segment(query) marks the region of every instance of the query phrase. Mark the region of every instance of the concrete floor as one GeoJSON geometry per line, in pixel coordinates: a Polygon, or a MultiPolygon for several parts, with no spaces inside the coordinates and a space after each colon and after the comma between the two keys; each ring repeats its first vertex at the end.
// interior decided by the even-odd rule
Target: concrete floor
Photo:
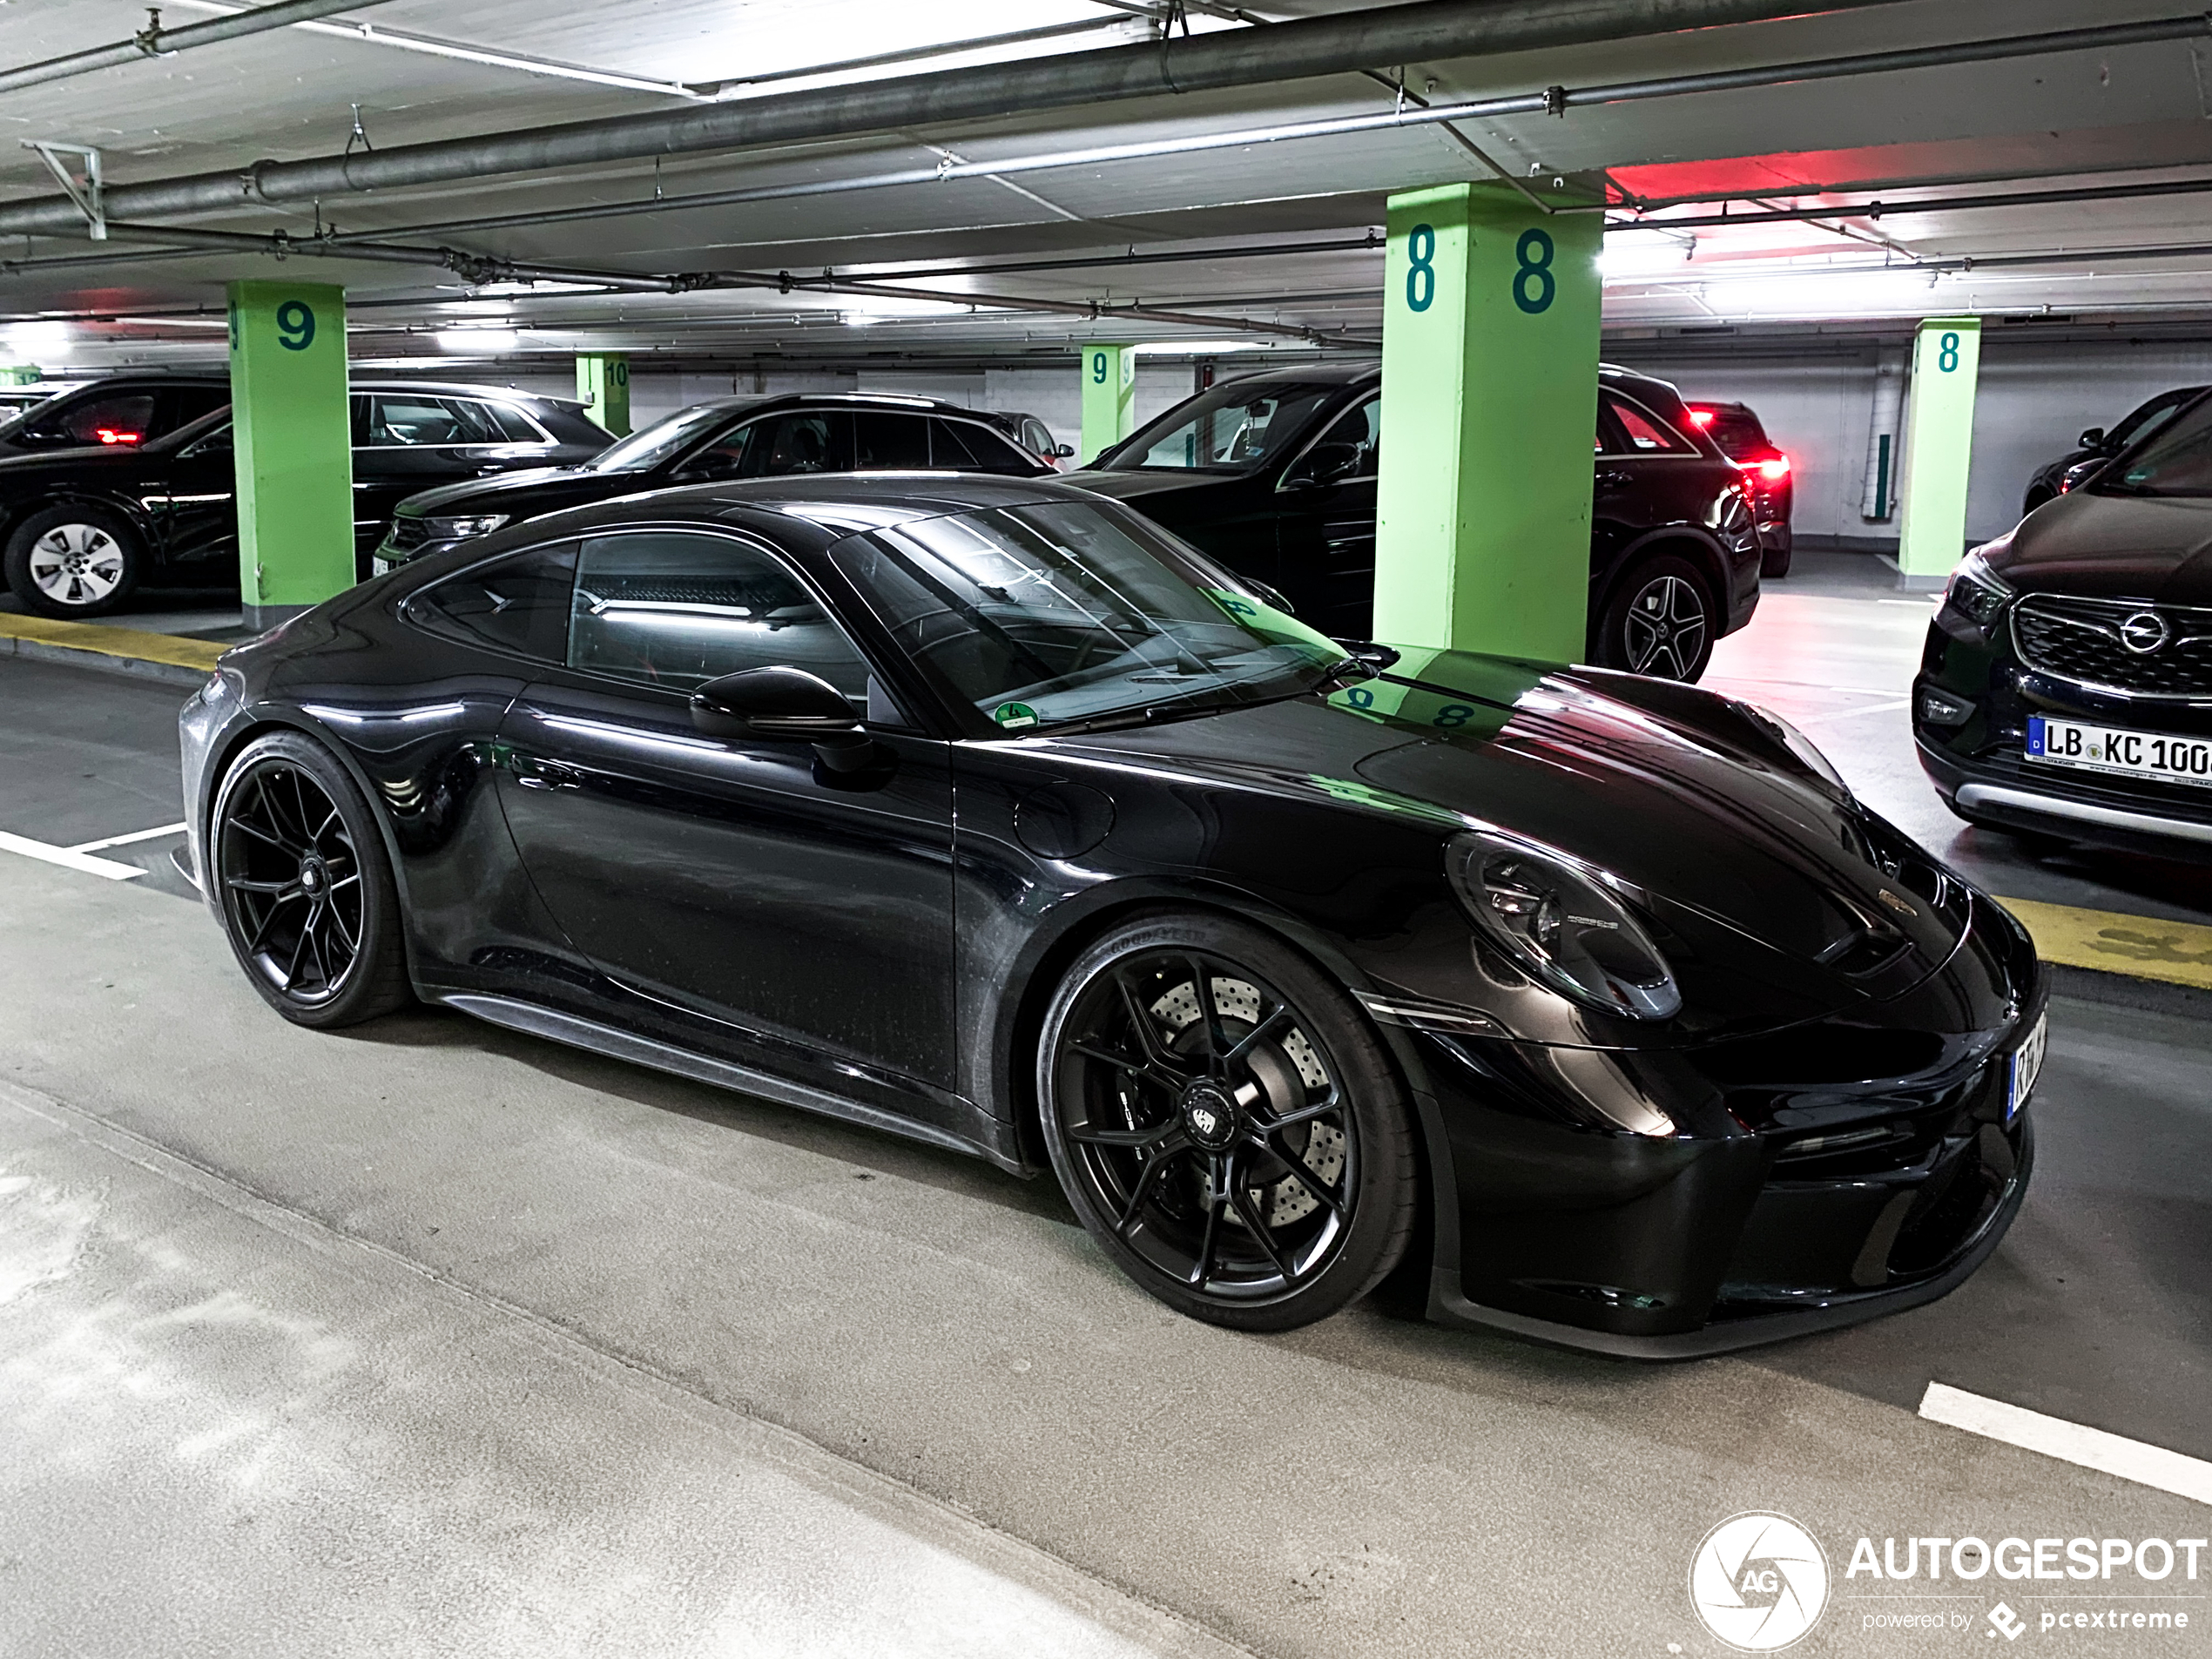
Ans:
{"type": "MultiPolygon", "coordinates": [[[[2060,1001],[2039,1101],[2040,1171],[2020,1223],[1988,1267],[1945,1302],[1850,1332],[1671,1368],[1606,1362],[1390,1319],[1366,1308],[1283,1338],[1242,1337],[1176,1318],[1117,1278],[1052,1190],[952,1157],[426,1011],[321,1036],[280,1022],[243,982],[206,911],[172,889],[0,860],[0,1654],[1717,1654],[1683,1591],[1692,1550],[1722,1517],[1751,1507],[1795,1515],[1830,1553],[1836,1602],[1797,1653],[1888,1655],[1971,1638],[2000,1595],[2025,1616],[2090,1604],[2077,1584],[1880,1585],[1842,1576],[1857,1537],[2202,1537],[2203,1506],[1920,1420],[1912,1411],[1930,1379],[2211,1459],[2212,1106],[2202,1086],[2212,1034],[2175,1014],[2060,1001]],[[1966,1613],[1961,1633],[1868,1629],[1867,1616],[1903,1608],[1966,1613]]],[[[2148,876],[2090,860],[2047,866],[1960,836],[1914,800],[1880,694],[1908,670],[1925,612],[1822,583],[1782,584],[1715,669],[1805,725],[1881,807],[2006,891],[2130,909],[2148,876]]],[[[0,829],[64,845],[174,821],[173,692],[14,660],[0,664],[0,829]]],[[[2192,1615],[2186,1635],[2068,1634],[2080,1654],[2206,1650],[2206,1578],[2152,1586],[2192,1615]]],[[[156,868],[166,841],[104,853],[156,868]]]]}

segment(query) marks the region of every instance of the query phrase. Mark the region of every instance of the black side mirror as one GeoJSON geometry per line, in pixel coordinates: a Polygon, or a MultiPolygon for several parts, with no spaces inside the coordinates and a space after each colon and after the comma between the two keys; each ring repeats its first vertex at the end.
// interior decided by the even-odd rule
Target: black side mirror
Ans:
{"type": "Polygon", "coordinates": [[[1074,446],[1065,443],[1061,443],[1055,447],[1052,453],[1055,457],[1061,459],[1073,458],[1077,454],[1074,446]]]}
{"type": "Polygon", "coordinates": [[[768,738],[813,742],[820,767],[832,774],[860,774],[878,765],[880,747],[867,733],[850,701],[826,680],[803,669],[779,665],[739,671],[708,682],[693,692],[690,705],[692,723],[703,734],[726,740],[768,738]]]}
{"type": "Polygon", "coordinates": [[[690,700],[694,726],[707,735],[727,738],[758,737],[806,740],[859,732],[861,724],[847,698],[819,676],[793,666],[772,666],[740,671],[716,678],[698,688],[690,700]]]}
{"type": "Polygon", "coordinates": [[[1360,446],[1352,443],[1328,442],[1318,444],[1310,450],[1285,482],[1290,488],[1324,488],[1339,482],[1355,470],[1361,456],[1360,446]]]}
{"type": "Polygon", "coordinates": [[[2106,429],[2101,427],[2093,427],[2084,429],[2079,435],[2078,447],[2086,449],[2098,449],[2104,446],[2107,435],[2106,429]]]}

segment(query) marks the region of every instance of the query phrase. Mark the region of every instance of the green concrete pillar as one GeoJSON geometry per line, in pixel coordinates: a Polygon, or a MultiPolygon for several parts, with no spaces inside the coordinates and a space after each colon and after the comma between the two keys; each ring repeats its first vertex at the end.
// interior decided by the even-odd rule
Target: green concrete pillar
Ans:
{"type": "Polygon", "coordinates": [[[1962,556],[1966,542],[1966,510],[1980,341],[1980,320],[1971,316],[1925,320],[1916,331],[1906,413],[1906,444],[1898,564],[1900,587],[1929,591],[1940,587],[1962,556]]]}
{"type": "Polygon", "coordinates": [[[1136,352],[1132,345],[1090,344],[1082,349],[1082,421],[1078,458],[1079,465],[1087,466],[1099,453],[1126,438],[1133,429],[1136,352]]]}
{"type": "Polygon", "coordinates": [[[241,595],[247,625],[260,629],[273,625],[345,590],[356,581],[345,311],[342,287],[310,282],[235,280],[228,287],[231,377],[241,595]]]}
{"type": "Polygon", "coordinates": [[[597,354],[580,355],[576,359],[577,395],[585,405],[590,418],[616,437],[626,436],[631,433],[629,368],[625,355],[597,354]]]}
{"type": "MultiPolygon", "coordinates": [[[[1375,618],[1376,637],[1394,644],[1480,651],[1548,662],[1575,662],[1585,656],[1600,332],[1600,213],[1548,214],[1507,184],[1464,183],[1398,194],[1388,202],[1375,618]]],[[[1601,199],[1580,180],[1545,192],[1566,206],[1601,199]]]]}

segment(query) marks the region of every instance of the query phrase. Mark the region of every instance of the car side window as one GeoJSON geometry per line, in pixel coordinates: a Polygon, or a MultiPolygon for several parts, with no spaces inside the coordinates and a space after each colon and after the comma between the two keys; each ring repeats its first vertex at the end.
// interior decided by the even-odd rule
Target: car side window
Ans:
{"type": "Polygon", "coordinates": [[[736,424],[693,453],[674,475],[684,482],[711,481],[748,475],[745,464],[748,453],[759,446],[752,475],[759,475],[767,447],[773,442],[776,421],[757,421],[736,424]]]}
{"type": "Polygon", "coordinates": [[[1332,422],[1312,448],[1315,452],[1325,446],[1344,446],[1355,453],[1348,469],[1331,480],[1339,483],[1375,479],[1379,475],[1380,434],[1380,398],[1378,394],[1345,411],[1332,422]]]}
{"type": "Polygon", "coordinates": [[[763,548],[727,534],[689,530],[642,530],[588,537],[583,541],[569,634],[569,664],[573,668],[615,675],[671,691],[686,691],[722,675],[764,666],[792,665],[819,676],[866,708],[869,674],[865,658],[795,572],[763,548]]]}
{"type": "Polygon", "coordinates": [[[157,401],[152,393],[89,399],[64,413],[59,424],[71,439],[82,444],[114,445],[136,445],[151,435],[157,401]]]}
{"type": "Polygon", "coordinates": [[[854,470],[925,470],[931,466],[928,424],[919,415],[860,411],[853,415],[854,470]]]}
{"type": "Polygon", "coordinates": [[[1024,476],[1037,474],[1039,462],[1003,436],[977,423],[932,418],[929,422],[933,464],[938,468],[1024,476]]]}
{"type": "Polygon", "coordinates": [[[181,458],[231,454],[233,448],[233,424],[226,421],[195,440],[181,452],[181,458]]]}
{"type": "Polygon", "coordinates": [[[1694,455],[1698,452],[1661,419],[1626,399],[1608,395],[1602,400],[1602,407],[1611,414],[1613,431],[1608,434],[1604,419],[1600,421],[1600,440],[1613,439],[1617,446],[1608,448],[1606,453],[1631,455],[1694,455]]]}
{"type": "Polygon", "coordinates": [[[403,613],[408,620],[428,631],[468,644],[552,664],[565,663],[578,548],[573,541],[542,547],[478,565],[441,580],[408,599],[403,613]]]}
{"type": "Polygon", "coordinates": [[[761,421],[747,443],[739,475],[749,477],[850,471],[853,443],[850,417],[833,412],[795,412],[761,421]]]}
{"type": "Polygon", "coordinates": [[[519,408],[507,404],[487,402],[477,406],[498,436],[489,441],[523,444],[545,444],[550,441],[548,435],[519,408]]]}
{"type": "Polygon", "coordinates": [[[373,447],[415,447],[501,443],[507,441],[486,405],[472,399],[397,394],[372,394],[366,442],[373,447]]]}

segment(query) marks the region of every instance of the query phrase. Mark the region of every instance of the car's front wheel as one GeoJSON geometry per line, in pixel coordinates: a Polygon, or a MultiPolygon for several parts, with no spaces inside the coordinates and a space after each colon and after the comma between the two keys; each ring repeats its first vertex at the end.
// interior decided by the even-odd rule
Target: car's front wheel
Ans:
{"type": "Polygon", "coordinates": [[[1386,1055],[1345,995],[1296,952],[1257,929],[1224,919],[1197,914],[1133,922],[1100,939],[1071,966],[1055,994],[1042,1029],[1037,1078],[1044,1132],[1055,1171],[1083,1224],[1109,1255],[1145,1290],[1183,1313],[1249,1330],[1287,1330],[1327,1316],[1372,1289],[1403,1255],[1416,1212],[1416,1161],[1407,1097],[1386,1055]]]}
{"type": "Polygon", "coordinates": [[[395,883],[367,800],[334,755],[302,733],[266,734],[244,748],[225,773],[210,813],[206,860],[208,895],[242,968],[260,994],[289,1021],[321,1029],[353,1024],[395,1009],[410,1000],[395,883]]]}
{"type": "Polygon", "coordinates": [[[134,531],[115,515],[98,509],[65,506],[44,510],[24,521],[9,538],[4,561],[7,585],[33,613],[60,619],[85,619],[108,613],[125,601],[136,588],[144,567],[144,549],[134,531]]]}
{"type": "Polygon", "coordinates": [[[1600,618],[1593,657],[1599,666],[1694,684],[1703,675],[1720,630],[1716,607],[1703,575],[1685,559],[1669,555],[1649,559],[1629,570],[1615,585],[1600,618]]]}

